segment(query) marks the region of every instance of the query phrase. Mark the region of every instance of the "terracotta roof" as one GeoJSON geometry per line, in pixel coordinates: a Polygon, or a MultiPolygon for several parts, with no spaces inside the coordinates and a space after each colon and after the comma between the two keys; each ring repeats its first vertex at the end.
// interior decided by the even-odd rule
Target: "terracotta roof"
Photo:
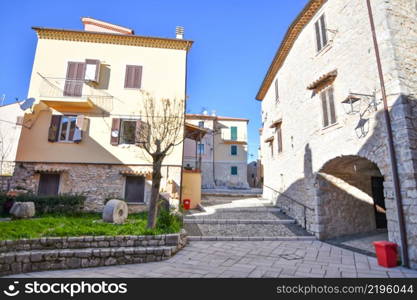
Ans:
{"type": "Polygon", "coordinates": [[[146,36],[132,35],[113,33],[101,32],[97,32],[78,30],[59,29],[55,28],[32,27],[37,33],[39,39],[52,39],[74,41],[98,43],[117,44],[135,46],[172,49],[189,51],[194,41],[181,39],[146,36]]]}
{"type": "Polygon", "coordinates": [[[337,70],[333,70],[333,71],[327,73],[321,76],[316,80],[309,85],[308,85],[307,89],[312,90],[314,90],[320,87],[325,86],[330,84],[334,81],[337,76],[337,70]]]}
{"type": "Polygon", "coordinates": [[[287,56],[299,35],[304,28],[311,20],[317,12],[321,7],[327,0],[310,0],[304,8],[289,27],[283,40],[275,55],[259,90],[256,96],[256,100],[263,100],[271,84],[279,70],[283,64],[287,56]]]}
{"type": "Polygon", "coordinates": [[[125,34],[133,35],[134,34],[134,30],[130,28],[123,26],[115,24],[105,21],[90,17],[82,17],[81,20],[84,25],[89,24],[97,26],[103,28],[125,34]]]}

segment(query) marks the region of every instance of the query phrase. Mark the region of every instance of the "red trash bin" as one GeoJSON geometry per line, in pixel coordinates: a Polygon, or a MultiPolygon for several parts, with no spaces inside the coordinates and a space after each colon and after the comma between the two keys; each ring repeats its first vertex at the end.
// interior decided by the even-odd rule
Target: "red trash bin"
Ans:
{"type": "Polygon", "coordinates": [[[185,210],[189,210],[190,209],[191,201],[190,199],[184,199],[183,202],[183,206],[185,210]]]}
{"type": "Polygon", "coordinates": [[[384,267],[389,268],[396,267],[397,265],[397,244],[391,242],[385,241],[377,241],[373,242],[376,252],[378,263],[380,265],[384,267]]]}

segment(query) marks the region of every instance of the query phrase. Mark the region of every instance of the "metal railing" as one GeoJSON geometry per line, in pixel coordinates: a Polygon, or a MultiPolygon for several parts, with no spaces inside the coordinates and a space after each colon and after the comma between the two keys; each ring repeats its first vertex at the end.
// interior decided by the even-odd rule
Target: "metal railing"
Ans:
{"type": "Polygon", "coordinates": [[[247,135],[244,133],[238,133],[237,136],[232,136],[230,131],[228,130],[222,130],[221,135],[221,139],[227,141],[245,142],[247,142],[247,135]]]}
{"type": "Polygon", "coordinates": [[[87,98],[91,101],[96,105],[108,109],[112,109],[112,104],[113,96],[103,90],[98,89],[95,84],[85,80],[77,80],[55,77],[46,77],[38,73],[42,80],[39,86],[39,94],[41,97],[45,97],[64,100],[67,98],[87,98]]]}

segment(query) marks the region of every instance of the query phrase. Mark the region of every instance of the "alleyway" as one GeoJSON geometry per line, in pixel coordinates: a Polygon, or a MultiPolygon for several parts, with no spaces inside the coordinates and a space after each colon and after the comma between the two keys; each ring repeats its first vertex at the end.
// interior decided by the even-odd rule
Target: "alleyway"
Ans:
{"type": "Polygon", "coordinates": [[[228,195],[204,194],[201,202],[206,212],[196,211],[192,211],[185,217],[185,227],[189,234],[191,240],[256,240],[260,241],[265,240],[314,240],[314,238],[299,226],[290,218],[284,214],[277,208],[271,205],[270,201],[261,199],[255,195],[234,194],[228,195]]]}

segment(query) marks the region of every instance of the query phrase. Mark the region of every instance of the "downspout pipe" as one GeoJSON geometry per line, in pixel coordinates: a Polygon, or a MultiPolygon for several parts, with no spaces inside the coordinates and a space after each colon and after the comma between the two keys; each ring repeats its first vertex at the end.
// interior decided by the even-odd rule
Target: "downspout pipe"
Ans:
{"type": "Polygon", "coordinates": [[[378,71],[384,109],[384,114],[388,138],[389,155],[391,163],[391,168],[394,186],[394,190],[397,209],[397,213],[399,225],[401,248],[401,254],[403,266],[409,268],[410,263],[409,260],[406,228],[404,219],[404,215],[402,201],[401,189],[398,171],[398,164],[396,156],[391,122],[386,92],[385,84],[378,42],[376,34],[374,19],[370,0],[366,0],[372,34],[375,53],[378,71]]]}

